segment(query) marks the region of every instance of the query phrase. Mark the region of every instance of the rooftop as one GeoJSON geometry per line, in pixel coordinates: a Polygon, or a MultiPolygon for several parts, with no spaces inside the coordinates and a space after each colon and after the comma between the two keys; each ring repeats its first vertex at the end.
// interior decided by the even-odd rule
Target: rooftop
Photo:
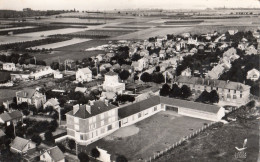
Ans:
{"type": "Polygon", "coordinates": [[[59,146],[54,146],[56,147],[53,147],[48,150],[47,151],[50,156],[51,156],[54,161],[59,161],[64,159],[65,157],[61,150],[57,147],[59,146]]]}
{"type": "Polygon", "coordinates": [[[22,118],[23,115],[22,114],[20,111],[16,110],[17,111],[13,111],[9,113],[10,112],[7,112],[0,114],[0,119],[1,119],[5,122],[11,121],[11,120],[19,118],[22,118]]]}
{"type": "Polygon", "coordinates": [[[31,141],[17,136],[16,136],[12,143],[11,142],[11,147],[16,149],[20,151],[22,151],[26,145],[31,141]]]}

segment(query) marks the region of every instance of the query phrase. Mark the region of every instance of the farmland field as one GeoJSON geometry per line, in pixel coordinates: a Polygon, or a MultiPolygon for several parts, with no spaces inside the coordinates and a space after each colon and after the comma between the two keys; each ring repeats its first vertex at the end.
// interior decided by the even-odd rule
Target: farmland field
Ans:
{"type": "Polygon", "coordinates": [[[66,28],[64,29],[50,30],[46,31],[34,32],[31,33],[17,34],[14,36],[25,37],[35,37],[48,36],[56,34],[66,34],[76,32],[83,31],[87,29],[77,28],[66,28]]]}
{"type": "Polygon", "coordinates": [[[55,49],[57,51],[86,51],[84,50],[90,48],[95,47],[109,43],[108,42],[108,40],[90,40],[90,41],[79,43],[62,47],[55,49]]]}
{"type": "Polygon", "coordinates": [[[82,149],[86,149],[89,151],[96,146],[105,149],[113,155],[119,154],[125,156],[130,161],[137,161],[141,158],[141,161],[147,160],[151,156],[152,156],[158,152],[164,150],[173,144],[177,142],[183,138],[183,137],[188,135],[202,127],[206,123],[210,123],[210,121],[192,118],[184,116],[179,115],[171,111],[164,111],[166,112],[161,112],[130,126],[122,128],[102,139],[87,146],[88,147],[82,146],[81,150],[82,149]]]}
{"type": "Polygon", "coordinates": [[[85,39],[73,38],[73,39],[65,41],[54,43],[42,45],[33,47],[29,47],[32,49],[54,49],[62,47],[71,45],[75,44],[89,41],[91,39],[85,39]]]}
{"type": "Polygon", "coordinates": [[[74,35],[91,35],[98,36],[96,35],[101,36],[116,36],[123,35],[133,32],[134,32],[138,30],[133,30],[121,29],[123,30],[119,29],[109,29],[103,30],[105,29],[100,29],[98,30],[89,30],[73,33],[71,34],[74,35]]]}
{"type": "Polygon", "coordinates": [[[35,40],[46,39],[43,37],[32,37],[18,36],[20,37],[16,36],[0,36],[0,45],[2,44],[6,44],[18,42],[34,41],[35,40]]]}
{"type": "Polygon", "coordinates": [[[24,29],[35,28],[35,26],[26,26],[22,27],[16,27],[8,28],[0,29],[0,31],[8,31],[15,30],[24,29]]]}

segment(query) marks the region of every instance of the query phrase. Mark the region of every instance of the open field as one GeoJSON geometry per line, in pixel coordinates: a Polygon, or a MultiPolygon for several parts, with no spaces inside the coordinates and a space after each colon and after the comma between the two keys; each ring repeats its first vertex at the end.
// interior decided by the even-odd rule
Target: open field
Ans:
{"type": "Polygon", "coordinates": [[[54,49],[67,46],[75,44],[89,41],[91,39],[85,39],[73,38],[73,39],[65,41],[54,43],[42,45],[33,47],[29,47],[32,49],[54,49]]]}
{"type": "Polygon", "coordinates": [[[84,51],[86,49],[99,46],[105,44],[109,43],[108,42],[107,40],[89,40],[91,41],[79,43],[63,47],[55,49],[57,50],[55,51],[84,51]]]}
{"type": "Polygon", "coordinates": [[[33,57],[34,55],[37,59],[45,61],[47,65],[49,65],[54,61],[58,62],[60,60],[61,62],[67,60],[65,59],[82,60],[84,58],[86,58],[98,55],[99,54],[105,54],[105,52],[104,51],[96,50],[94,51],[54,51],[50,54],[34,54],[33,57]]]}
{"type": "Polygon", "coordinates": [[[16,27],[8,28],[0,29],[0,31],[8,31],[15,30],[24,29],[37,28],[34,26],[26,26],[22,27],[16,27]]]}
{"type": "Polygon", "coordinates": [[[163,112],[160,112],[134,125],[120,129],[112,134],[94,143],[87,146],[87,148],[83,147],[82,149],[87,149],[87,152],[93,148],[97,146],[106,150],[114,155],[119,154],[126,156],[129,161],[138,161],[138,159],[142,159],[142,161],[152,156],[159,151],[161,151],[180,140],[182,137],[186,136],[202,127],[206,123],[210,123],[210,121],[202,120],[179,115],[171,111],[167,111],[163,112]],[[131,134],[127,132],[135,132],[131,134]],[[125,129],[129,129],[128,131],[125,129]]]}
{"type": "Polygon", "coordinates": [[[81,28],[66,28],[64,29],[49,30],[47,31],[33,32],[31,33],[17,34],[14,36],[25,37],[39,37],[44,36],[44,37],[56,34],[66,34],[76,32],[83,31],[87,29],[81,28]]]}
{"type": "Polygon", "coordinates": [[[225,162],[238,161],[256,162],[258,157],[259,151],[259,119],[254,119],[256,120],[247,121],[246,125],[241,124],[239,121],[229,123],[221,127],[214,127],[210,129],[207,129],[194,138],[187,141],[187,143],[174,149],[165,155],[154,161],[158,162],[165,161],[177,161],[181,162],[194,161],[208,161],[209,158],[211,162],[227,161],[225,162]],[[245,149],[246,156],[245,158],[241,157],[240,159],[236,158],[235,154],[239,153],[234,147],[242,148],[243,142],[247,137],[246,151],[245,149]]]}
{"type": "Polygon", "coordinates": [[[35,40],[46,39],[43,37],[33,37],[17,36],[0,36],[0,45],[3,44],[7,44],[19,42],[33,41],[35,40]]]}
{"type": "Polygon", "coordinates": [[[102,36],[118,36],[123,35],[137,31],[137,30],[120,29],[119,29],[100,29],[96,30],[89,30],[73,33],[71,34],[74,35],[87,35],[102,36]]]}

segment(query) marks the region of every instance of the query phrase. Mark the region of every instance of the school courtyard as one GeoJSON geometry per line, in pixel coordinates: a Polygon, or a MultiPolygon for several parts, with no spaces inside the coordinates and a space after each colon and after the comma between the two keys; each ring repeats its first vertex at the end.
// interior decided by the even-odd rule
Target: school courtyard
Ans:
{"type": "Polygon", "coordinates": [[[115,158],[117,154],[123,155],[130,161],[135,161],[149,159],[149,157],[171,146],[175,143],[179,141],[184,137],[189,135],[202,127],[207,124],[211,123],[211,121],[194,118],[189,117],[180,115],[172,111],[164,111],[156,114],[148,118],[133,125],[126,127],[121,128],[108,136],[87,146],[78,146],[79,151],[83,151],[88,153],[96,146],[105,150],[115,158]]]}

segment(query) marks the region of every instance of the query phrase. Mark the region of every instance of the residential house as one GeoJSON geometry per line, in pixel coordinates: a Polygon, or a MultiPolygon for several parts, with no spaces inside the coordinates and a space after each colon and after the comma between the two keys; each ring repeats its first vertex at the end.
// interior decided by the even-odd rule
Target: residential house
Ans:
{"type": "Polygon", "coordinates": [[[223,58],[228,58],[226,59],[231,61],[229,62],[232,62],[240,57],[239,56],[238,54],[237,56],[237,52],[235,48],[233,47],[227,50],[227,51],[223,53],[223,58]]]}
{"type": "Polygon", "coordinates": [[[96,57],[96,58],[98,61],[99,62],[103,61],[104,54],[98,54],[96,57]]]}
{"type": "Polygon", "coordinates": [[[105,63],[105,64],[100,65],[100,68],[99,66],[100,71],[106,70],[108,67],[109,69],[113,66],[109,63],[105,63]]]}
{"type": "Polygon", "coordinates": [[[224,73],[225,69],[221,64],[217,64],[219,65],[213,67],[211,70],[211,71],[208,72],[208,77],[211,79],[217,79],[224,73]]]}
{"type": "Polygon", "coordinates": [[[54,70],[52,70],[50,66],[42,66],[38,67],[35,67],[37,68],[32,71],[31,72],[29,76],[29,79],[33,79],[35,80],[45,77],[50,76],[54,74],[54,70]]]}
{"type": "Polygon", "coordinates": [[[39,108],[46,102],[46,98],[45,94],[42,94],[39,90],[39,89],[35,88],[37,89],[25,89],[21,91],[16,92],[17,105],[18,104],[22,104],[20,103],[25,102],[29,104],[29,105],[33,105],[37,108],[39,108]]]}
{"type": "Polygon", "coordinates": [[[147,58],[142,58],[137,61],[133,61],[131,66],[133,66],[135,71],[141,71],[149,67],[149,63],[147,58]]]}
{"type": "Polygon", "coordinates": [[[83,83],[84,82],[88,82],[92,81],[92,72],[87,66],[86,68],[78,69],[78,71],[76,73],[76,81],[83,83]]]}
{"type": "Polygon", "coordinates": [[[116,106],[115,106],[111,104],[106,100],[105,102],[99,101],[91,101],[90,104],[80,105],[75,105],[73,106],[73,110],[69,112],[66,114],[67,128],[67,133],[68,137],[73,139],[78,143],[86,145],[91,143],[113,132],[118,129],[118,118],[116,106]]]}
{"type": "Polygon", "coordinates": [[[237,33],[239,31],[237,30],[228,30],[228,33],[231,35],[233,35],[237,33]]]}
{"type": "Polygon", "coordinates": [[[216,90],[219,96],[220,100],[221,101],[225,101],[242,104],[248,102],[250,91],[251,86],[246,85],[238,82],[226,81],[222,80],[210,79],[206,79],[198,77],[192,77],[180,76],[176,78],[175,79],[175,83],[180,87],[183,85],[187,85],[191,89],[193,94],[195,95],[199,95],[205,90],[209,92],[212,90],[216,90]]]}
{"type": "Polygon", "coordinates": [[[60,108],[59,104],[61,103],[59,103],[57,98],[52,98],[48,100],[46,101],[48,102],[44,103],[43,107],[44,109],[49,106],[50,106],[57,110],[58,109],[60,108]]]}
{"type": "Polygon", "coordinates": [[[11,142],[10,147],[10,151],[14,153],[23,154],[32,149],[36,148],[36,143],[35,143],[30,140],[25,139],[18,136],[16,136],[14,140],[11,142]]]}
{"type": "Polygon", "coordinates": [[[258,53],[258,52],[254,45],[250,45],[252,46],[247,47],[245,51],[246,55],[249,55],[254,54],[254,55],[258,53]]]}
{"type": "Polygon", "coordinates": [[[55,71],[54,72],[54,77],[55,79],[59,79],[63,78],[63,74],[61,73],[57,70],[55,71]]]}
{"type": "Polygon", "coordinates": [[[247,72],[247,79],[254,81],[258,80],[260,76],[260,74],[259,70],[258,70],[254,68],[254,69],[251,70],[247,72]]]}
{"type": "Polygon", "coordinates": [[[76,87],[75,90],[75,92],[87,93],[87,88],[85,87],[76,87]]]}
{"type": "Polygon", "coordinates": [[[103,84],[103,89],[108,92],[122,93],[125,89],[125,83],[119,83],[118,78],[118,74],[114,72],[109,71],[111,72],[106,73],[105,76],[105,80],[103,84]]]}
{"type": "Polygon", "coordinates": [[[161,59],[165,59],[166,55],[166,53],[165,49],[161,49],[159,53],[159,58],[161,59]]]}
{"type": "Polygon", "coordinates": [[[65,157],[63,153],[59,148],[60,147],[56,146],[54,147],[53,147],[49,149],[48,149],[45,151],[44,152],[41,156],[40,154],[40,161],[43,162],[65,162],[65,157]]]}
{"type": "Polygon", "coordinates": [[[67,70],[67,68],[70,69],[75,69],[76,67],[76,62],[74,60],[70,59],[66,59],[64,62],[64,66],[65,64],[67,70]]]}
{"type": "Polygon", "coordinates": [[[249,43],[239,43],[237,48],[243,51],[244,50],[247,48],[248,44],[249,43]]]}
{"type": "Polygon", "coordinates": [[[181,72],[181,76],[191,76],[191,69],[189,68],[187,68],[181,72]]]}
{"type": "Polygon", "coordinates": [[[16,65],[13,63],[3,63],[3,70],[10,71],[16,71],[17,69],[16,70],[16,65]]]}
{"type": "Polygon", "coordinates": [[[11,124],[17,124],[19,122],[23,122],[23,115],[20,111],[16,110],[15,111],[9,112],[5,112],[1,114],[0,115],[0,123],[2,124],[6,124],[7,126],[11,124]]]}

